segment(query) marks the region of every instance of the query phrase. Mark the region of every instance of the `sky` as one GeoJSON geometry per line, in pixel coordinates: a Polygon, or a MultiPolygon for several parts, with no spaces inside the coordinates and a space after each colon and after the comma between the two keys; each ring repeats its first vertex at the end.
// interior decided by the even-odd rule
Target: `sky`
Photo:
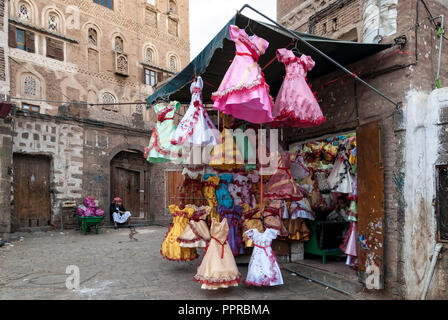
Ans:
{"type": "MultiPolygon", "coordinates": [[[[262,13],[274,20],[277,20],[277,13],[276,0],[190,0],[190,26],[191,60],[195,58],[210,41],[228,22],[244,4],[248,4],[262,13]]],[[[245,8],[242,14],[256,20],[269,22],[262,17],[248,8],[245,8]]]]}

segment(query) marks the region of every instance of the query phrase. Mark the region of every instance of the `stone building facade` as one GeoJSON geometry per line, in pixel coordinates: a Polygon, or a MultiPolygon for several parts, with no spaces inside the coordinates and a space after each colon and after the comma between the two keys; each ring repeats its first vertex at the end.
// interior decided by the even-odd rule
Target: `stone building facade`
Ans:
{"type": "Polygon", "coordinates": [[[0,81],[0,87],[15,107],[8,118],[0,121],[0,141],[1,145],[0,236],[7,237],[8,232],[74,225],[72,204],[79,204],[85,196],[93,197],[106,212],[106,223],[109,223],[109,203],[114,196],[121,196],[133,214],[134,223],[155,223],[167,208],[157,199],[165,194],[165,185],[155,178],[160,173],[170,169],[170,165],[151,165],[144,160],[143,154],[156,120],[153,110],[147,110],[145,100],[157,87],[188,64],[190,59],[189,28],[189,2],[185,0],[149,0],[141,1],[109,0],[105,1],[91,0],[11,0],[1,2],[3,30],[0,34],[0,53],[5,52],[5,66],[0,56],[0,69],[4,67],[7,73],[5,85],[0,81]],[[36,189],[49,188],[44,199],[34,199],[31,192],[36,189]],[[49,204],[45,214],[33,211],[35,207],[44,207],[49,204]]]}
{"type": "MultiPolygon", "coordinates": [[[[328,37],[369,42],[396,43],[394,47],[346,67],[399,104],[399,108],[341,71],[337,71],[313,80],[312,87],[317,89],[318,97],[327,122],[316,128],[285,131],[285,141],[290,144],[345,132],[360,132],[368,124],[378,122],[380,135],[380,147],[377,153],[371,156],[372,162],[380,162],[376,175],[381,181],[381,196],[385,198],[380,204],[380,211],[384,213],[382,223],[370,225],[383,239],[381,257],[373,258],[381,265],[382,280],[377,288],[380,293],[399,299],[419,299],[426,286],[436,242],[446,243],[447,239],[440,237],[440,230],[447,213],[440,209],[438,204],[444,197],[444,190],[438,187],[439,179],[438,166],[447,164],[446,149],[446,110],[447,88],[437,89],[436,84],[440,39],[437,35],[437,16],[448,14],[445,1],[381,1],[386,7],[371,8],[378,1],[320,1],[314,0],[298,1],[278,0],[278,21],[287,27],[328,37]],[[368,21],[377,21],[376,25],[372,23],[369,30],[368,21]],[[377,15],[371,15],[376,9],[377,15]],[[345,37],[350,33],[354,37],[345,37]]],[[[448,261],[444,248],[436,263],[434,275],[427,290],[427,299],[448,299],[446,283],[448,261]]],[[[440,76],[442,85],[446,85],[448,70],[443,67],[448,61],[448,55],[442,54],[440,76]]],[[[365,285],[369,278],[366,273],[360,275],[360,279],[365,285]]],[[[448,45],[443,38],[442,48],[445,53],[448,45]]],[[[371,254],[373,250],[364,253],[371,254]]]]}

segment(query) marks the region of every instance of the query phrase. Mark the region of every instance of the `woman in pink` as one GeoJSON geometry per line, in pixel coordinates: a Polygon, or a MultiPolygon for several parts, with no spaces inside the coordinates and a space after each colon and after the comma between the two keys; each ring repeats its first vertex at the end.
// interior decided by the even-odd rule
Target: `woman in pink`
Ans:
{"type": "Polygon", "coordinates": [[[262,123],[271,122],[273,118],[271,113],[273,105],[273,100],[269,93],[269,87],[266,83],[261,69],[258,63],[259,57],[264,54],[269,45],[267,41],[255,35],[248,36],[244,29],[240,29],[234,25],[230,25],[230,39],[236,43],[236,55],[221,84],[217,91],[212,94],[212,99],[214,103],[213,107],[225,114],[230,114],[236,118],[245,120],[254,123],[262,123]]]}
{"type": "Polygon", "coordinates": [[[317,126],[326,121],[326,119],[323,115],[320,107],[314,95],[306,81],[307,72],[311,71],[316,64],[310,56],[302,55],[300,58],[295,56],[292,51],[284,48],[277,50],[277,60],[285,64],[286,74],[283,82],[276,99],[275,104],[272,110],[272,114],[275,119],[270,125],[274,127],[310,127],[317,126]]]}

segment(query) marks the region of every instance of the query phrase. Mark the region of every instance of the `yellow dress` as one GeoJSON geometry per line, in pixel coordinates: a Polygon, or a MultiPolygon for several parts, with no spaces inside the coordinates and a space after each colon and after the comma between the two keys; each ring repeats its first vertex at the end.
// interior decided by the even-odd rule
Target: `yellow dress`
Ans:
{"type": "Polygon", "coordinates": [[[201,263],[193,280],[202,284],[202,289],[215,290],[221,288],[227,288],[233,286],[238,286],[242,276],[237,267],[233,253],[227,241],[229,230],[229,226],[225,217],[220,224],[213,219],[210,231],[211,235],[211,240],[201,263]]]}
{"type": "Polygon", "coordinates": [[[259,209],[259,205],[253,208],[246,204],[244,204],[243,207],[244,209],[243,214],[244,218],[243,223],[243,239],[245,243],[245,247],[254,247],[253,240],[247,236],[246,231],[253,229],[257,229],[261,233],[265,232],[264,231],[263,223],[261,218],[263,211],[259,209]]]}
{"type": "Polygon", "coordinates": [[[205,182],[203,184],[203,193],[207,200],[209,208],[210,207],[211,207],[210,216],[211,219],[215,218],[218,222],[220,221],[220,217],[216,210],[218,203],[215,190],[220,181],[220,178],[214,175],[209,174],[205,174],[204,177],[205,182]]]}
{"type": "Polygon", "coordinates": [[[244,165],[244,160],[239,149],[238,150],[237,145],[234,140],[233,135],[228,130],[224,130],[221,134],[222,143],[216,145],[212,150],[210,157],[209,165],[219,169],[228,171],[234,168],[238,168],[244,165]]]}
{"type": "Polygon", "coordinates": [[[183,234],[184,231],[188,224],[189,220],[194,213],[194,209],[190,207],[185,207],[182,211],[178,206],[174,205],[170,205],[169,208],[170,211],[173,216],[173,221],[169,228],[161,247],[161,254],[165,259],[173,261],[189,261],[197,259],[199,257],[197,253],[196,248],[182,248],[177,240],[179,236],[183,234]]]}

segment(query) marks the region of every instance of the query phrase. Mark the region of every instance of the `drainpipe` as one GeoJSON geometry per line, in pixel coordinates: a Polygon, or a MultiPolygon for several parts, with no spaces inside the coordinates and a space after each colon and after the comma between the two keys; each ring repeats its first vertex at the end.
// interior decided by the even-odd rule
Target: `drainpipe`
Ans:
{"type": "Polygon", "coordinates": [[[438,242],[435,246],[433,255],[430,267],[429,272],[426,277],[424,285],[424,290],[421,296],[420,300],[425,300],[434,272],[437,261],[442,248],[442,244],[438,242]]]}

